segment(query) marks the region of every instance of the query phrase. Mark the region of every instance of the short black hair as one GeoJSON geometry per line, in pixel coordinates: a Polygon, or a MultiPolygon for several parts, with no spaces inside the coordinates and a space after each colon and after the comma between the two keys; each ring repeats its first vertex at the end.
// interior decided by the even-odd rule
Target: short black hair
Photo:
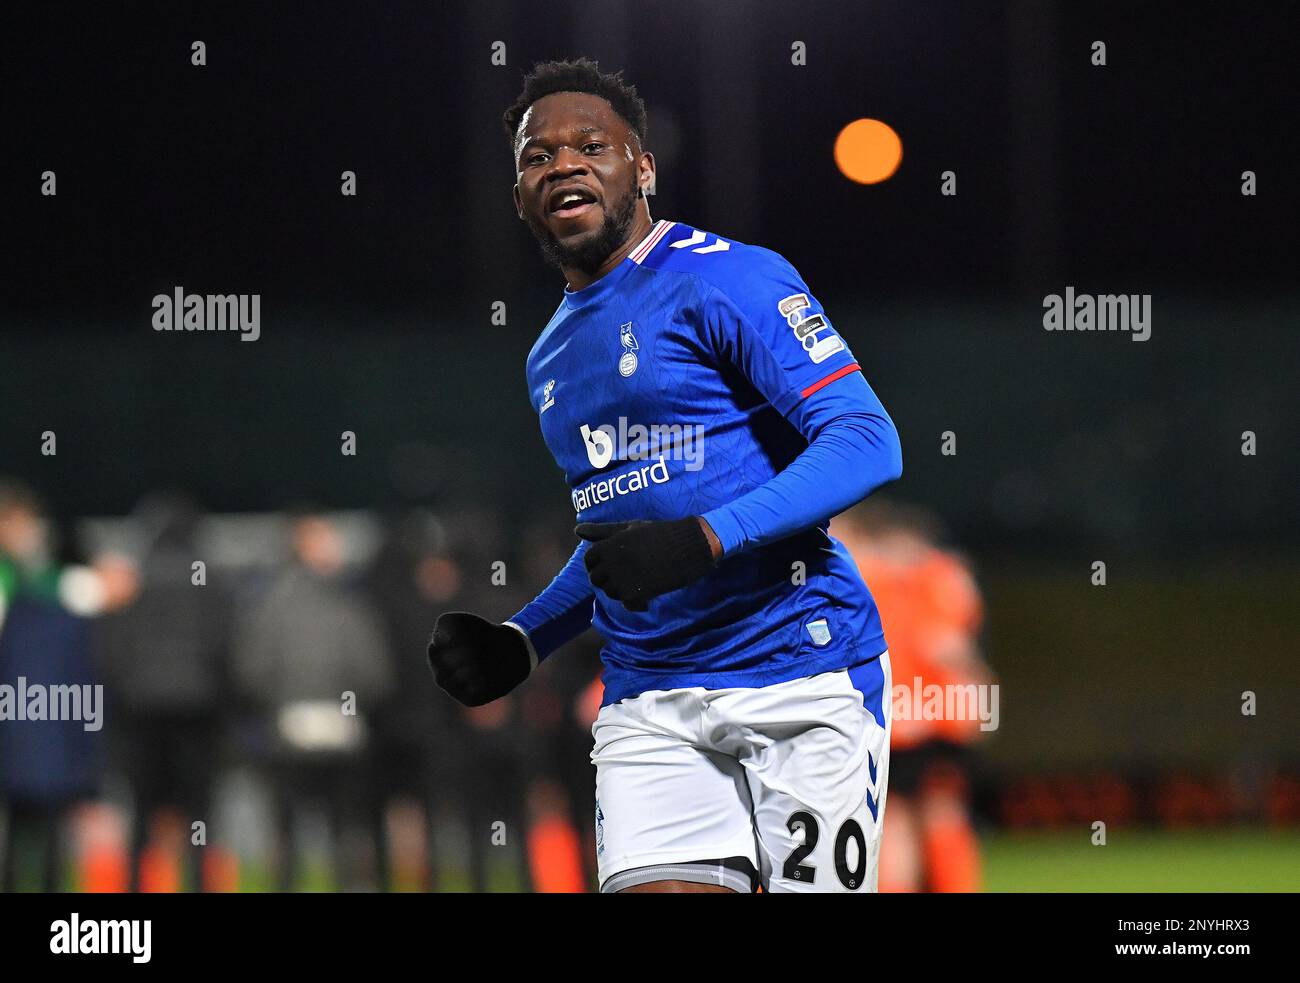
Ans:
{"type": "Polygon", "coordinates": [[[614,73],[602,73],[597,62],[586,57],[567,61],[550,61],[536,64],[524,79],[523,88],[517,100],[504,113],[503,122],[508,139],[513,149],[519,124],[529,107],[540,98],[553,93],[570,91],[594,94],[607,100],[615,111],[635,133],[643,146],[646,140],[647,120],[645,105],[634,86],[624,81],[621,70],[614,73]]]}

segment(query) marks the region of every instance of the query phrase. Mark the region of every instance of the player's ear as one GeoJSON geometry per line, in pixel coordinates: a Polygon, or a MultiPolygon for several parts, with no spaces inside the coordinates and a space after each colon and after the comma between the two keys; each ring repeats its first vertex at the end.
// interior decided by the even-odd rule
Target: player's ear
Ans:
{"type": "Polygon", "coordinates": [[[522,203],[518,184],[517,182],[512,188],[512,195],[516,207],[517,215],[521,221],[524,217],[522,203]]]}
{"type": "Polygon", "coordinates": [[[649,151],[643,153],[639,179],[639,188],[642,198],[655,194],[655,183],[656,179],[654,157],[649,151]]]}

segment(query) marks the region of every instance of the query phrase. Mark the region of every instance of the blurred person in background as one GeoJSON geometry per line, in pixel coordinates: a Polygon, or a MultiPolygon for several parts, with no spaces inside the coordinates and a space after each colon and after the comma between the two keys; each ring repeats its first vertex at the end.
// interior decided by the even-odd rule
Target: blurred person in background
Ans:
{"type": "MultiPolygon", "coordinates": [[[[536,887],[529,855],[529,790],[536,767],[537,712],[543,705],[526,706],[513,695],[489,707],[450,707],[455,723],[455,750],[448,746],[439,751],[454,776],[451,818],[466,827],[467,889],[478,892],[528,890],[536,887]]],[[[510,536],[501,511],[471,506],[452,510],[452,528],[466,531],[460,546],[465,561],[464,604],[492,610],[512,611],[527,589],[527,549],[510,556],[510,536]]]]}
{"type": "Polygon", "coordinates": [[[96,570],[60,562],[51,523],[36,493],[16,482],[0,481],[0,685],[6,687],[0,707],[0,801],[4,834],[0,839],[0,881],[6,892],[31,885],[46,891],[62,889],[64,827],[74,808],[96,794],[99,781],[104,708],[95,686],[86,618],[129,601],[135,585],[129,568],[113,560],[96,570]],[[54,687],[81,687],[77,707],[82,719],[54,719],[54,687]],[[39,712],[25,694],[39,692],[49,695],[39,712]],[[20,876],[19,867],[38,867],[36,876],[20,876]]]}
{"type": "MultiPolygon", "coordinates": [[[[514,701],[482,714],[441,700],[423,659],[399,659],[395,661],[397,686],[376,717],[379,793],[385,802],[386,836],[380,843],[392,888],[412,890],[491,890],[524,887],[529,880],[523,859],[526,831],[523,787],[527,780],[519,762],[528,745],[514,701]]],[[[451,506],[444,515],[416,509],[392,521],[367,577],[368,593],[383,622],[392,651],[405,652],[413,641],[417,651],[427,642],[429,621],[447,604],[511,606],[520,593],[508,564],[494,575],[493,562],[503,558],[504,533],[499,513],[476,506],[462,509],[451,506]]]]}
{"type": "Polygon", "coordinates": [[[140,591],[134,604],[99,624],[96,636],[114,723],[110,745],[115,767],[128,781],[132,794],[131,885],[135,890],[178,890],[184,877],[192,888],[212,887],[215,863],[200,864],[200,857],[214,857],[216,847],[193,846],[191,832],[195,820],[210,824],[211,793],[221,750],[222,714],[227,704],[230,600],[222,584],[208,579],[206,568],[193,569],[201,557],[195,536],[203,516],[196,502],[182,494],[159,494],[142,500],[134,515],[145,540],[140,570],[140,591]]]}
{"type": "Polygon", "coordinates": [[[518,700],[509,696],[486,706],[462,709],[462,753],[456,757],[461,771],[456,787],[459,794],[456,810],[464,820],[468,834],[469,889],[479,893],[533,889],[531,873],[526,862],[528,819],[526,804],[529,770],[526,757],[530,747],[518,700]]]}
{"type": "MultiPolygon", "coordinates": [[[[589,719],[580,698],[600,670],[599,643],[593,633],[585,633],[567,644],[564,657],[540,664],[529,687],[519,692],[523,725],[528,736],[525,765],[528,770],[529,866],[535,890],[550,893],[586,892],[596,880],[594,824],[589,821],[595,770],[590,759],[594,711],[589,719]]],[[[528,597],[540,592],[569,555],[564,539],[555,532],[565,526],[565,515],[558,513],[533,516],[520,534],[520,555],[528,597]]]]}
{"type": "MultiPolygon", "coordinates": [[[[434,698],[435,686],[422,659],[395,659],[395,687],[375,717],[379,793],[385,808],[387,836],[381,840],[381,866],[387,877],[385,886],[400,890],[429,890],[438,888],[433,832],[439,816],[455,807],[463,724],[456,709],[434,698]]],[[[417,652],[427,639],[429,621],[445,603],[457,603],[467,589],[463,568],[464,559],[452,550],[445,525],[431,511],[413,510],[387,521],[384,540],[366,578],[367,594],[383,622],[391,652],[417,652]]]]}
{"type": "Polygon", "coordinates": [[[939,534],[936,520],[921,509],[872,498],[833,519],[830,533],[846,545],[876,600],[890,644],[895,706],[892,728],[890,789],[880,864],[881,892],[972,892],[980,887],[980,853],[971,817],[969,781],[971,746],[980,736],[979,719],[916,719],[914,692],[928,693],[927,687],[986,685],[993,680],[975,644],[982,620],[982,600],[964,558],[937,545],[939,534]],[[900,692],[907,703],[906,713],[899,709],[900,692]]]}
{"type": "Polygon", "coordinates": [[[269,734],[267,768],[276,799],[281,841],[278,886],[289,891],[298,882],[300,845],[295,834],[307,817],[324,815],[329,826],[335,882],[344,889],[369,889],[378,886],[376,846],[381,832],[369,766],[370,724],[394,688],[394,675],[378,615],[362,591],[345,580],[343,540],[336,525],[319,510],[301,509],[291,515],[292,557],[245,623],[237,629],[234,653],[235,678],[242,697],[259,710],[269,734]]]}

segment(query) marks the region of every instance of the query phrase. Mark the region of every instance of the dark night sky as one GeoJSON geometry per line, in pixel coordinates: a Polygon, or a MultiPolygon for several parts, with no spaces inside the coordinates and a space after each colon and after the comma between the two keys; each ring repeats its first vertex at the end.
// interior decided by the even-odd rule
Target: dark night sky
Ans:
{"type": "MultiPolygon", "coordinates": [[[[11,21],[4,40],[6,312],[114,314],[138,309],[138,296],[177,282],[246,284],[306,307],[401,311],[492,278],[459,244],[493,199],[504,234],[495,245],[544,289],[555,286],[555,272],[538,270],[531,240],[509,213],[510,159],[497,119],[533,60],[572,55],[583,4],[497,6],[470,23],[456,4],[304,5],[209,6],[186,16],[169,4],[108,5],[92,14],[58,6],[11,21]],[[59,174],[57,201],[35,195],[38,173],[49,167],[59,174]],[[358,171],[362,194],[353,200],[336,193],[342,169],[358,171]],[[490,66],[489,44],[506,40],[511,65],[490,66]],[[207,41],[208,66],[189,65],[189,42],[207,41]],[[467,139],[469,128],[489,131],[496,142],[467,139]]],[[[757,206],[748,214],[716,216],[720,232],[778,247],[827,284],[929,294],[1010,288],[1015,128],[1034,143],[1013,97],[1007,4],[762,4],[749,57],[758,91],[757,206]],[[837,176],[828,150],[838,126],[862,114],[884,118],[904,137],[904,164],[892,182],[865,190],[837,176]],[[790,39],[809,43],[809,67],[789,66],[790,39]],[[937,194],[939,171],[958,172],[957,198],[937,194]]],[[[1061,270],[1079,281],[1111,277],[1166,283],[1260,285],[1286,277],[1293,270],[1293,211],[1279,199],[1294,176],[1296,71],[1285,4],[1106,4],[1064,5],[1051,62],[1059,62],[1058,133],[1061,270]],[[1244,202],[1236,190],[1243,168],[1259,172],[1262,197],[1244,202]],[[1109,66],[1089,66],[1089,43],[1107,41],[1109,66]]],[[[604,68],[624,67],[655,113],[670,114],[679,129],[677,153],[662,163],[657,214],[703,224],[714,217],[702,196],[710,163],[699,135],[712,125],[699,94],[733,68],[693,56],[699,4],[634,4],[621,57],[606,56],[604,68]]]]}

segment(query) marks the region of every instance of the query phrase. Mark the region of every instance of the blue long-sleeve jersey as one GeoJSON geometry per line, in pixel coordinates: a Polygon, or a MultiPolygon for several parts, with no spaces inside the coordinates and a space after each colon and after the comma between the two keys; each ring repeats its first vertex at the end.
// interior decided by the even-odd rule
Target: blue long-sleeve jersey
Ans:
{"type": "Polygon", "coordinates": [[[843,546],[827,534],[828,519],[901,474],[901,451],[895,427],[863,376],[848,347],[791,263],[771,251],[662,219],[618,267],[580,291],[568,291],[527,359],[527,383],[545,441],[568,480],[577,521],[666,520],[702,515],[718,536],[725,554],[706,578],[650,601],[646,612],[633,612],[591,587],[583,563],[584,541],[546,590],[509,620],[526,634],[539,659],[591,625],[603,636],[605,704],[653,689],[766,685],[858,664],[880,654],[886,646],[874,601],[843,546]]]}

